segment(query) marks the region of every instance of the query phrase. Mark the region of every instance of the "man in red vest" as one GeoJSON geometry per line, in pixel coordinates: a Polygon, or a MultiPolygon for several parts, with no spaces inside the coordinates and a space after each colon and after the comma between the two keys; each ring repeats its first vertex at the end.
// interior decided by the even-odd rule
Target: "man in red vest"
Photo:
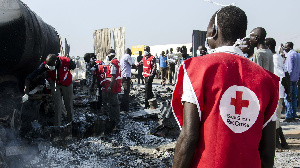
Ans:
{"type": "Polygon", "coordinates": [[[108,104],[109,110],[108,115],[109,113],[109,128],[115,129],[118,124],[120,120],[120,109],[119,104],[118,95],[121,91],[121,70],[120,63],[115,56],[115,51],[111,48],[108,52],[108,56],[110,63],[108,66],[106,76],[108,81],[110,81],[110,82],[107,89],[107,98],[103,97],[103,101],[104,99],[108,100],[108,104]]]}
{"type": "Polygon", "coordinates": [[[274,114],[278,100],[278,86],[279,78],[275,75],[244,57],[242,51],[238,48],[233,46],[237,39],[241,39],[246,36],[247,22],[247,17],[243,10],[234,6],[226,6],[214,14],[209,23],[207,30],[208,43],[211,49],[215,49],[213,53],[200,57],[195,57],[184,61],[179,70],[178,79],[173,95],[172,106],[176,117],[181,128],[181,132],[177,141],[173,163],[173,167],[241,167],[245,168],[262,167],[273,167],[275,152],[275,122],[274,114]]]}
{"type": "Polygon", "coordinates": [[[95,67],[91,89],[92,94],[94,94],[96,95],[98,99],[97,104],[97,110],[101,110],[102,104],[102,90],[106,88],[101,85],[105,84],[102,82],[106,82],[106,75],[107,67],[104,63],[104,62],[100,60],[96,60],[95,63],[95,67]],[[97,87],[96,93],[94,93],[95,85],[96,82],[96,89],[97,87]]]}
{"type": "Polygon", "coordinates": [[[61,56],[57,56],[54,54],[49,54],[44,62],[37,69],[27,76],[25,83],[25,94],[29,94],[29,87],[30,81],[47,71],[48,80],[50,84],[51,89],[51,93],[53,97],[55,105],[54,126],[61,126],[62,108],[63,104],[62,103],[62,96],[64,101],[67,112],[67,119],[68,125],[71,125],[73,120],[73,92],[72,75],[70,71],[76,68],[76,65],[70,58],[61,56]]]}
{"type": "Polygon", "coordinates": [[[153,80],[156,73],[156,58],[152,55],[151,55],[150,51],[150,47],[148,46],[145,47],[144,55],[143,59],[137,64],[137,67],[143,65],[143,76],[145,79],[145,108],[150,108],[148,100],[152,98],[153,98],[152,85],[153,80]]]}

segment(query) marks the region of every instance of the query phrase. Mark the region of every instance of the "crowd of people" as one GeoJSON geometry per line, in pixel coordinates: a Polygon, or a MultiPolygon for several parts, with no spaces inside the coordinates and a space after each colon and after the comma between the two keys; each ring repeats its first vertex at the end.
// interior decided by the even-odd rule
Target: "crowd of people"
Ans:
{"type": "MultiPolygon", "coordinates": [[[[113,49],[108,50],[106,60],[98,60],[94,54],[85,55],[87,83],[90,93],[97,96],[97,106],[100,114],[107,114],[109,118],[108,127],[112,130],[116,129],[120,120],[120,111],[129,112],[131,73],[132,68],[138,71],[138,84],[145,84],[145,95],[144,108],[150,108],[149,100],[154,97],[152,90],[153,80],[159,68],[161,80],[161,85],[165,87],[167,78],[171,86],[176,84],[172,100],[173,110],[181,130],[176,146],[173,167],[272,167],[274,163],[275,147],[289,149],[280,125],[281,112],[285,110],[286,117],[284,122],[298,122],[297,107],[298,82],[300,71],[300,56],[293,48],[293,42],[288,42],[275,51],[276,43],[275,38],[266,38],[267,34],[266,30],[261,27],[254,28],[250,33],[250,37],[246,39],[247,17],[243,10],[235,6],[226,6],[217,11],[211,18],[207,28],[207,42],[209,47],[202,45],[198,47],[197,55],[193,57],[187,53],[187,48],[183,46],[177,49],[181,52],[180,57],[173,56],[173,49],[162,51],[158,58],[152,55],[148,45],[140,52],[135,65],[131,57],[131,51],[128,47],[119,61],[113,49]],[[123,89],[124,93],[120,105],[118,95],[123,89]]],[[[50,54],[40,66],[26,78],[24,92],[28,94],[31,81],[46,72],[55,105],[54,126],[61,127],[62,105],[66,107],[68,124],[72,129],[73,112],[73,92],[72,77],[70,70],[75,69],[76,65],[70,58],[50,54]]]]}

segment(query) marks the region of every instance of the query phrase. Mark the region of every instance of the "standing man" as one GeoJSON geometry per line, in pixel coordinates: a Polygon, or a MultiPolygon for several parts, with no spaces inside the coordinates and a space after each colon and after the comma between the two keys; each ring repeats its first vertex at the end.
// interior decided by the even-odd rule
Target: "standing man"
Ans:
{"type": "Polygon", "coordinates": [[[132,54],[130,49],[128,47],[125,51],[125,55],[122,57],[120,62],[121,66],[121,74],[122,80],[121,82],[124,89],[124,95],[121,101],[121,111],[124,111],[129,112],[129,96],[130,90],[131,72],[131,67],[134,66],[135,66],[132,60],[131,55],[132,54]]]}
{"type": "Polygon", "coordinates": [[[55,105],[54,126],[61,126],[62,108],[63,108],[62,99],[64,100],[64,104],[66,108],[67,112],[67,123],[71,126],[73,119],[73,92],[72,75],[69,71],[76,68],[76,65],[70,58],[61,56],[57,56],[54,54],[49,54],[44,62],[37,69],[27,76],[25,83],[25,94],[29,94],[29,86],[30,82],[38,76],[47,71],[48,80],[50,84],[52,97],[53,97],[55,105]]]}
{"type": "MultiPolygon", "coordinates": [[[[140,66],[138,68],[138,84],[140,84],[140,79],[142,81],[142,85],[144,85],[144,79],[142,74],[143,70],[143,68],[144,67],[140,66]]],[[[137,62],[138,62],[142,61],[143,57],[142,55],[142,51],[139,51],[139,56],[137,58],[137,62]]]]}
{"type": "Polygon", "coordinates": [[[169,57],[168,61],[169,65],[168,63],[169,67],[169,84],[174,85],[172,82],[173,78],[174,78],[175,70],[176,60],[173,54],[173,48],[170,48],[170,53],[168,57],[169,57]]]}
{"type": "Polygon", "coordinates": [[[286,67],[288,72],[290,76],[290,86],[291,98],[291,102],[288,102],[286,98],[285,100],[286,108],[286,119],[283,121],[288,122],[292,122],[296,120],[295,118],[297,117],[296,110],[297,112],[297,82],[299,78],[300,68],[300,58],[299,54],[295,51],[293,49],[293,43],[291,42],[287,42],[284,47],[284,49],[286,53],[286,67]]]}
{"type": "Polygon", "coordinates": [[[265,38],[267,33],[266,33],[265,29],[261,27],[257,27],[251,31],[250,38],[250,44],[253,48],[257,46],[257,50],[258,51],[254,52],[253,61],[257,64],[273,73],[274,71],[273,55],[271,51],[267,47],[265,44],[265,38]]]}
{"type": "Polygon", "coordinates": [[[91,88],[92,96],[94,93],[96,97],[97,95],[97,110],[101,110],[102,106],[102,91],[104,88],[102,87],[102,83],[104,82],[106,77],[105,75],[104,66],[107,67],[104,64],[104,62],[100,60],[96,60],[94,64],[95,64],[95,69],[93,77],[92,86],[91,84],[91,88]],[[96,87],[97,89],[95,94],[94,92],[95,84],[96,82],[96,87]]]}
{"type": "Polygon", "coordinates": [[[290,99],[289,89],[286,85],[288,84],[282,82],[284,78],[288,78],[289,80],[289,75],[286,76],[285,74],[286,70],[282,56],[276,53],[275,49],[276,43],[275,39],[271,38],[266,38],[266,42],[265,43],[267,47],[271,50],[273,54],[274,68],[274,74],[279,77],[280,77],[279,88],[279,99],[276,110],[276,118],[277,116],[276,123],[276,148],[280,148],[289,149],[289,147],[283,134],[282,129],[280,125],[280,121],[282,109],[283,108],[282,104],[286,93],[289,97],[288,99],[290,99]],[[281,139],[281,145],[279,140],[279,139],[281,139]]]}
{"type": "Polygon", "coordinates": [[[120,110],[118,97],[118,93],[121,92],[121,70],[120,63],[115,56],[115,50],[111,49],[108,52],[108,58],[110,62],[108,66],[107,75],[108,80],[110,80],[109,87],[108,85],[107,91],[107,95],[109,107],[109,128],[111,128],[115,129],[118,124],[120,120],[120,110]]]}
{"type": "Polygon", "coordinates": [[[161,82],[162,86],[166,86],[165,85],[167,74],[167,64],[168,58],[164,51],[163,50],[159,58],[160,69],[161,75],[161,82]]]}
{"type": "Polygon", "coordinates": [[[139,66],[143,66],[143,75],[145,79],[145,108],[150,108],[148,100],[154,97],[152,90],[152,84],[156,71],[156,60],[154,56],[150,54],[150,48],[149,46],[145,46],[144,52],[144,56],[142,60],[138,63],[137,67],[139,66]]]}
{"type": "Polygon", "coordinates": [[[279,78],[275,75],[255,64],[242,56],[243,54],[239,48],[233,46],[237,39],[241,39],[246,35],[247,23],[247,17],[243,10],[235,6],[226,6],[214,14],[210,20],[207,30],[208,44],[215,52],[204,57],[196,57],[186,60],[180,68],[178,77],[178,81],[173,94],[172,106],[176,117],[181,127],[181,132],[176,144],[173,165],[174,168],[181,167],[241,167],[245,168],[262,167],[273,167],[275,152],[275,123],[272,119],[278,100],[278,86],[279,78]]]}

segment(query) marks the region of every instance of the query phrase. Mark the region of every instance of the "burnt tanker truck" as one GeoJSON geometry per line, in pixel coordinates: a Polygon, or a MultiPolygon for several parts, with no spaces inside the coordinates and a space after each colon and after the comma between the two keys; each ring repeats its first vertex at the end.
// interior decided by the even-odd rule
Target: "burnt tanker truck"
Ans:
{"type": "Polygon", "coordinates": [[[60,50],[60,39],[55,29],[51,26],[47,24],[25,4],[19,0],[0,0],[0,127],[12,128],[12,130],[17,130],[20,128],[22,103],[21,104],[23,93],[24,83],[26,76],[39,66],[46,58],[47,54],[58,54],[60,50]]]}

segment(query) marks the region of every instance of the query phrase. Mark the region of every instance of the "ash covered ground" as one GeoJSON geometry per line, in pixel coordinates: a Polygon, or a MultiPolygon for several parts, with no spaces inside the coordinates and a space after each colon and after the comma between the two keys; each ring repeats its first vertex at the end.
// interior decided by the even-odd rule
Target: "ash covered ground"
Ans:
{"type": "MultiPolygon", "coordinates": [[[[167,112],[170,108],[170,102],[172,91],[174,87],[170,85],[163,87],[159,85],[160,80],[154,80],[153,90],[158,104],[156,109],[143,109],[144,93],[144,85],[138,86],[135,82],[131,91],[131,105],[129,114],[121,112],[121,121],[118,128],[112,133],[108,134],[104,134],[105,126],[107,119],[106,115],[97,114],[90,106],[88,98],[84,92],[77,92],[75,100],[75,111],[74,122],[75,132],[73,129],[73,140],[65,140],[54,142],[45,137],[36,137],[29,143],[22,143],[18,146],[14,145],[6,147],[7,163],[7,167],[19,168],[60,167],[68,168],[85,167],[89,168],[100,167],[158,167],[163,168],[168,167],[172,167],[174,153],[174,149],[179,132],[177,125],[173,123],[169,125],[163,122],[173,122],[167,112]],[[162,120],[162,118],[167,118],[167,120],[162,120]],[[165,127],[160,126],[165,124],[165,127]]],[[[290,146],[289,150],[276,149],[276,154],[274,167],[300,167],[300,121],[293,123],[283,123],[282,126],[284,133],[290,146]]]]}

